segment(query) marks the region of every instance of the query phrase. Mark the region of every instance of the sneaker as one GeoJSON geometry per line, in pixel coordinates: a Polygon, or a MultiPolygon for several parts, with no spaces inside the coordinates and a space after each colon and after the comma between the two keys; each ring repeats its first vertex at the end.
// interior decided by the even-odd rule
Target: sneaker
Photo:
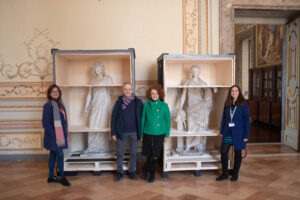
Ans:
{"type": "Polygon", "coordinates": [[[222,174],[222,175],[216,178],[216,181],[220,181],[227,180],[228,179],[228,175],[226,175],[222,174]]]}
{"type": "Polygon", "coordinates": [[[51,178],[49,176],[47,182],[49,183],[53,183],[58,182],[57,176],[56,178],[55,176],[51,178]]]}
{"type": "Polygon", "coordinates": [[[133,172],[131,173],[129,173],[130,179],[133,180],[137,180],[136,174],[133,172]]]}
{"type": "Polygon", "coordinates": [[[60,178],[59,183],[65,186],[71,186],[70,182],[65,178],[61,179],[60,178]]]}
{"type": "Polygon", "coordinates": [[[118,172],[117,171],[117,175],[114,180],[115,182],[119,182],[123,177],[122,173],[118,172]]]}

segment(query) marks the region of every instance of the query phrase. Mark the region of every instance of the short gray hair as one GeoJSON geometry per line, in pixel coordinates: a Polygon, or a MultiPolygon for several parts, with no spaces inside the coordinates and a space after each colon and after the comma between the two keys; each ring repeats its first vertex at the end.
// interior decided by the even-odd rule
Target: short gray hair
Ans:
{"type": "Polygon", "coordinates": [[[128,82],[124,82],[123,85],[123,89],[125,85],[129,85],[133,86],[132,83],[128,82]]]}

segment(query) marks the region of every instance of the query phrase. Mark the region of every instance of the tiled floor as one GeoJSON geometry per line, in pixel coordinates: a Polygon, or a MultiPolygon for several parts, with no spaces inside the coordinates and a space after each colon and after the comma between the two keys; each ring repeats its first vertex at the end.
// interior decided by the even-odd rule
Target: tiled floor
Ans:
{"type": "Polygon", "coordinates": [[[67,200],[74,199],[78,200],[105,199],[114,199],[118,200],[123,199],[137,200],[142,199],[161,200],[165,199],[188,200],[209,200],[221,200],[228,199],[235,200],[239,199],[252,200],[261,200],[270,199],[279,200],[300,199],[300,154],[280,144],[273,144],[261,145],[252,144],[248,146],[249,157],[243,159],[239,180],[235,182],[228,181],[216,182],[215,179],[218,175],[218,171],[203,171],[202,177],[195,177],[192,172],[169,172],[169,178],[165,179],[161,178],[159,173],[156,174],[157,179],[154,183],[150,184],[144,181],[140,178],[136,181],[131,181],[127,176],[118,183],[113,182],[113,172],[106,172],[99,176],[94,176],[90,173],[86,172],[79,173],[78,176],[68,177],[73,186],[68,188],[56,183],[48,184],[46,181],[48,171],[47,162],[0,162],[0,200],[4,199],[8,200],[12,199],[21,200],[31,199],[36,200],[67,200]]]}

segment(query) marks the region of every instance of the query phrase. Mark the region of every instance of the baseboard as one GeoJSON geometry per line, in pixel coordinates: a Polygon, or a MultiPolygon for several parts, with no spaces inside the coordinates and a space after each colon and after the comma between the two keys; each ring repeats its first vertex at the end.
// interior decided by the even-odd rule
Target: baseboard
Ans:
{"type": "Polygon", "coordinates": [[[9,161],[17,162],[24,161],[48,161],[49,157],[49,154],[10,154],[8,155],[0,155],[0,162],[9,161]]]}

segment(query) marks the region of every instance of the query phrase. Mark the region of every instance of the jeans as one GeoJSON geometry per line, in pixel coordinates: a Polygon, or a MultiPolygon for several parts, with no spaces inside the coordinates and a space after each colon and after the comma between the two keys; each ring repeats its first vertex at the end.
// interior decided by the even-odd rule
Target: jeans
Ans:
{"type": "Polygon", "coordinates": [[[54,151],[50,151],[50,155],[48,164],[49,168],[49,178],[53,178],[54,177],[54,173],[55,163],[57,159],[57,166],[59,170],[59,173],[62,180],[65,177],[64,172],[64,154],[62,149],[61,149],[54,151]]]}
{"type": "Polygon", "coordinates": [[[137,133],[135,132],[132,132],[128,133],[123,133],[122,138],[117,140],[117,172],[124,174],[123,173],[123,159],[126,148],[127,140],[129,140],[130,158],[130,164],[129,173],[134,173],[136,172],[137,160],[137,148],[138,144],[137,137],[137,133]]]}

